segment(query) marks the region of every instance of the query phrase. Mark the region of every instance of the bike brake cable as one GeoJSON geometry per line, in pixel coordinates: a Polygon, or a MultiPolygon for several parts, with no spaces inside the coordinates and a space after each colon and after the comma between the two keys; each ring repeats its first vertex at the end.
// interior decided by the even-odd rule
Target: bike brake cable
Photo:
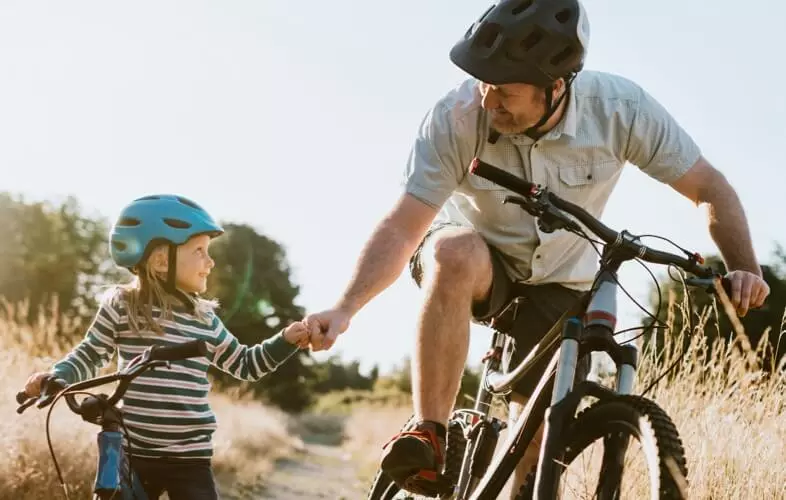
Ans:
{"type": "Polygon", "coordinates": [[[66,500],[70,499],[67,486],[65,482],[58,462],[54,450],[51,438],[50,425],[51,415],[56,404],[59,400],[67,394],[81,394],[95,397],[93,394],[86,391],[69,391],[68,388],[64,388],[54,399],[49,406],[46,418],[45,427],[46,438],[51,457],[53,461],[59,481],[64,493],[66,500]]]}

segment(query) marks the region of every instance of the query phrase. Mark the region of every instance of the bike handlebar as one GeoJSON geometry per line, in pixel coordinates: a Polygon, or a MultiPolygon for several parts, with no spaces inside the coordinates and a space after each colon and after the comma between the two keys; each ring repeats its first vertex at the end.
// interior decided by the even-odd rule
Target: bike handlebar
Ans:
{"type": "Polygon", "coordinates": [[[574,228],[576,223],[558,211],[562,211],[572,216],[607,244],[621,247],[643,260],[656,264],[675,265],[701,278],[711,278],[718,274],[709,267],[703,265],[703,259],[697,252],[687,258],[667,252],[653,249],[636,241],[636,237],[625,231],[618,232],[608,227],[582,208],[552,193],[499,168],[475,158],[470,167],[470,173],[477,175],[508,189],[524,198],[522,205],[528,212],[537,217],[547,216],[563,223],[565,227],[574,228]]]}
{"type": "Polygon", "coordinates": [[[172,346],[151,346],[148,360],[153,361],[174,361],[203,356],[207,355],[207,347],[205,341],[201,340],[193,340],[172,346]]]}
{"type": "Polygon", "coordinates": [[[120,382],[113,393],[107,400],[108,405],[114,405],[122,398],[132,381],[144,371],[168,364],[169,362],[207,355],[207,347],[204,340],[192,340],[173,346],[152,346],[146,349],[144,353],[133,359],[123,371],[113,374],[97,377],[70,385],[63,380],[50,375],[42,381],[42,390],[38,397],[28,397],[25,391],[21,391],[16,394],[16,400],[19,405],[16,413],[21,414],[24,410],[36,403],[39,409],[49,405],[58,394],[65,392],[64,396],[70,409],[75,413],[83,415],[83,405],[75,400],[73,392],[86,390],[119,380],[120,382]]]}

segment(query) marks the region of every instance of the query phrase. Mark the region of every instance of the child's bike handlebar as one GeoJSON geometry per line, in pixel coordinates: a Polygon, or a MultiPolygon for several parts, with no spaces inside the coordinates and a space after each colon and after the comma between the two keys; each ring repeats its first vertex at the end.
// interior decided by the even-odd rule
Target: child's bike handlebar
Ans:
{"type": "Polygon", "coordinates": [[[151,346],[141,355],[133,360],[124,370],[116,373],[87,380],[70,385],[63,380],[50,375],[42,380],[40,397],[28,397],[25,391],[21,391],[16,394],[16,400],[19,405],[16,412],[20,414],[26,409],[36,403],[38,408],[43,408],[52,403],[53,399],[67,388],[67,392],[64,396],[69,407],[74,413],[85,416],[85,403],[91,399],[89,398],[80,403],[76,401],[73,392],[82,391],[116,381],[121,381],[107,401],[110,406],[114,405],[122,398],[133,379],[145,371],[160,366],[167,365],[169,361],[173,361],[206,355],[208,349],[204,340],[192,340],[173,346],[151,346]]]}

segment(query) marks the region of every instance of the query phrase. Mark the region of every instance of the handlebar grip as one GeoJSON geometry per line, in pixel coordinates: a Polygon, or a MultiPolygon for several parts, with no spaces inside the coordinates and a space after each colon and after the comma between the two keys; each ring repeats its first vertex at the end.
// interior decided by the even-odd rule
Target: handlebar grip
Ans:
{"type": "Polygon", "coordinates": [[[58,393],[69,385],[64,380],[56,378],[52,375],[48,375],[41,380],[41,390],[39,396],[28,397],[25,391],[19,391],[16,395],[16,402],[20,405],[17,409],[17,413],[21,414],[26,409],[36,403],[39,409],[44,407],[51,403],[58,393]]]}
{"type": "Polygon", "coordinates": [[[16,394],[15,398],[17,403],[19,404],[23,404],[28,398],[27,393],[24,391],[20,391],[16,394]]]}
{"type": "Polygon", "coordinates": [[[152,346],[149,360],[154,361],[175,361],[195,357],[205,356],[207,353],[207,346],[204,340],[193,340],[172,346],[152,346]]]}
{"type": "MultiPolygon", "coordinates": [[[[41,381],[40,385],[41,389],[41,393],[37,396],[33,396],[33,398],[40,397],[43,395],[47,395],[49,388],[48,384],[55,379],[50,375],[46,375],[41,381]]],[[[22,404],[26,402],[31,397],[27,395],[26,391],[23,390],[16,393],[15,399],[18,404],[22,404]]],[[[56,392],[65,387],[61,384],[53,387],[53,392],[56,392]]]]}
{"type": "Polygon", "coordinates": [[[475,158],[470,165],[469,172],[472,174],[477,175],[508,189],[522,196],[527,197],[532,195],[537,188],[535,184],[524,180],[506,171],[475,158]]]}

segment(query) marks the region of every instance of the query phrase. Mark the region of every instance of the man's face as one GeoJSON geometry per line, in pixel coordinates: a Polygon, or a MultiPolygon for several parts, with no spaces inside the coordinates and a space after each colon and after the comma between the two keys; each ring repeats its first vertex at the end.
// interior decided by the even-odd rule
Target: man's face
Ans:
{"type": "MultiPolygon", "coordinates": [[[[489,112],[492,127],[503,134],[515,134],[522,133],[527,129],[537,123],[546,111],[546,97],[543,89],[529,84],[519,83],[493,85],[481,82],[479,88],[482,99],[481,103],[483,108],[489,112]]],[[[558,80],[554,86],[555,90],[554,97],[555,99],[562,87],[562,81],[558,80]]]]}

